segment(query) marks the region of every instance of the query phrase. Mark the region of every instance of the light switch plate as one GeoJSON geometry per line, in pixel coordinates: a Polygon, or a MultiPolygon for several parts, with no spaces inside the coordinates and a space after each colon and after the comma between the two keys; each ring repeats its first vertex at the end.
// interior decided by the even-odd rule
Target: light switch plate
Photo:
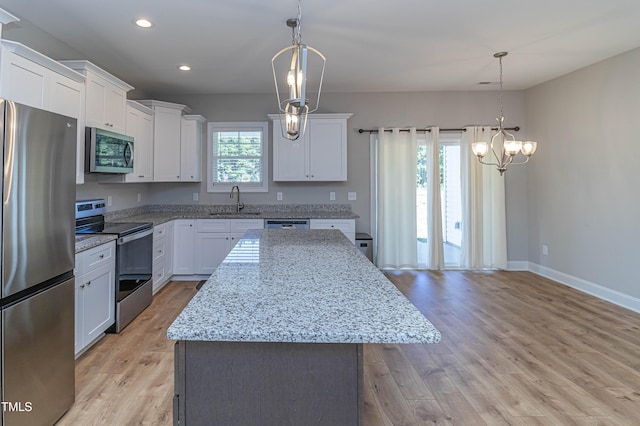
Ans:
{"type": "Polygon", "coordinates": [[[112,196],[109,195],[107,198],[107,206],[112,206],[112,196]]]}
{"type": "Polygon", "coordinates": [[[277,192],[277,199],[278,201],[282,201],[283,199],[283,193],[281,192],[277,192]]]}
{"type": "Polygon", "coordinates": [[[356,200],[357,198],[356,192],[348,192],[348,200],[356,200]]]}
{"type": "Polygon", "coordinates": [[[199,201],[199,194],[198,192],[194,192],[193,195],[193,201],[199,201]]]}
{"type": "Polygon", "coordinates": [[[335,192],[331,191],[329,195],[329,199],[332,201],[336,199],[336,195],[335,192]]]}

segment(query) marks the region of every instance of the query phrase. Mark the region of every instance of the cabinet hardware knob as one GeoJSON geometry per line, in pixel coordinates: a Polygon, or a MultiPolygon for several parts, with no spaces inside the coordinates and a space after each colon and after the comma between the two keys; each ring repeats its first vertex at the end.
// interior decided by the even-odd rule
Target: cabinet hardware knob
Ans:
{"type": "Polygon", "coordinates": [[[88,281],[86,285],[89,286],[91,285],[91,281],[88,281]]]}
{"type": "Polygon", "coordinates": [[[99,256],[102,260],[105,256],[104,254],[100,254],[99,256]]]}
{"type": "Polygon", "coordinates": [[[81,287],[79,288],[83,288],[86,286],[83,284],[79,286],[81,287]]]}

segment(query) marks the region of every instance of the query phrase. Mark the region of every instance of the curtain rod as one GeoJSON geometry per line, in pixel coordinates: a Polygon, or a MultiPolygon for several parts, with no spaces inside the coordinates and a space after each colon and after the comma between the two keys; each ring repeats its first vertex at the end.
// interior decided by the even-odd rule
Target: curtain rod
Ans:
{"type": "MultiPolygon", "coordinates": [[[[438,130],[441,132],[462,132],[467,130],[462,128],[442,128],[438,130]]],[[[378,129],[362,129],[362,128],[357,131],[360,133],[378,133],[378,129]]],[[[521,130],[519,126],[514,126],[516,127],[504,128],[506,130],[513,131],[517,131],[521,130]]],[[[416,129],[417,132],[429,132],[432,130],[429,128],[422,129],[416,129]]],[[[411,129],[400,129],[399,132],[409,132],[411,129]]],[[[392,132],[392,129],[385,129],[385,132],[392,132]]],[[[497,127],[492,127],[492,130],[497,130],[497,127]]]]}

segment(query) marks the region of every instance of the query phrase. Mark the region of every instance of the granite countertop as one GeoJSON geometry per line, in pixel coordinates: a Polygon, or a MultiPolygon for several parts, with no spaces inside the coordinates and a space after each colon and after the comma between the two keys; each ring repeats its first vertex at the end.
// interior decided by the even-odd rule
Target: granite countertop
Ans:
{"type": "Polygon", "coordinates": [[[235,213],[234,206],[229,205],[219,206],[195,205],[153,205],[141,210],[133,209],[109,213],[107,220],[115,222],[152,222],[155,226],[176,219],[356,219],[360,216],[353,213],[350,206],[341,204],[331,205],[285,205],[246,205],[242,213],[235,213]]]}
{"type": "Polygon", "coordinates": [[[75,252],[76,254],[81,252],[117,239],[117,235],[105,235],[83,234],[76,234],[75,239],[75,252]]]}
{"type": "Polygon", "coordinates": [[[179,340],[258,342],[341,343],[436,343],[440,341],[440,333],[360,251],[338,230],[255,230],[247,233],[168,329],[168,339],[179,340]]]}
{"type": "MultiPolygon", "coordinates": [[[[352,213],[350,204],[306,204],[302,205],[290,204],[266,205],[246,205],[242,213],[235,213],[233,205],[212,206],[204,205],[190,205],[153,205],[121,210],[107,213],[105,219],[111,222],[151,222],[155,226],[177,219],[313,219],[358,219],[359,215],[352,213]]],[[[81,235],[77,234],[75,252],[78,253],[116,239],[114,235],[81,235]]]]}

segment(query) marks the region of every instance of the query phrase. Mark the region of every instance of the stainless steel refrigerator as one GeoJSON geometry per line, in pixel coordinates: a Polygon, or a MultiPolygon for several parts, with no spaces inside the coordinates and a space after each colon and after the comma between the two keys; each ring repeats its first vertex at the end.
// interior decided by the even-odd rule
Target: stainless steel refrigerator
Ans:
{"type": "Polygon", "coordinates": [[[75,171],[77,123],[75,119],[18,104],[11,101],[0,99],[0,134],[3,156],[3,176],[1,213],[2,221],[1,271],[2,279],[1,303],[2,385],[3,426],[26,425],[53,425],[74,402],[74,280],[75,240],[74,233],[75,171]]]}

